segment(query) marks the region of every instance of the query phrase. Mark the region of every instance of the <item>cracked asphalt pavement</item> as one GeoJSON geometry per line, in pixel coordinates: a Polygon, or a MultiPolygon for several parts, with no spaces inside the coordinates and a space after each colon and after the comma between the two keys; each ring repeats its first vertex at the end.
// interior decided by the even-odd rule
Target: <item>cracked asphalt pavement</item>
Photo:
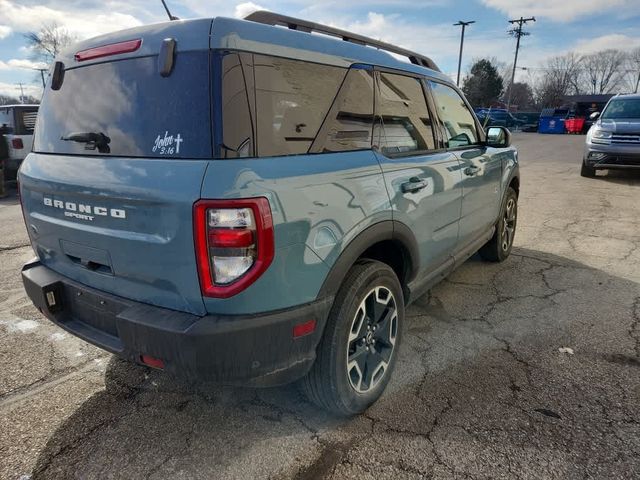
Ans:
{"type": "Polygon", "coordinates": [[[488,264],[475,257],[408,309],[406,333],[394,377],[382,398],[363,415],[348,419],[332,417],[308,404],[294,386],[261,390],[185,384],[162,373],[123,362],[63,332],[44,319],[28,302],[19,279],[20,265],[32,256],[15,193],[0,203],[0,479],[82,478],[273,479],[357,478],[362,479],[467,478],[639,478],[640,469],[640,174],[614,171],[591,180],[579,177],[583,136],[543,136],[519,133],[514,140],[520,151],[522,175],[518,228],[512,256],[502,264],[488,264]]]}

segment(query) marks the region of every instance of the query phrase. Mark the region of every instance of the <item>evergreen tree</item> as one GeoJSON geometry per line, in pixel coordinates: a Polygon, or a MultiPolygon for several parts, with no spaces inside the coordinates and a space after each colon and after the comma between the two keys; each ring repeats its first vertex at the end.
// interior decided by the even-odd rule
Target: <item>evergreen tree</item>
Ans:
{"type": "Polygon", "coordinates": [[[479,59],[472,66],[469,74],[465,79],[463,83],[463,90],[469,102],[475,107],[488,107],[498,101],[503,91],[503,81],[496,68],[489,59],[479,59]]]}

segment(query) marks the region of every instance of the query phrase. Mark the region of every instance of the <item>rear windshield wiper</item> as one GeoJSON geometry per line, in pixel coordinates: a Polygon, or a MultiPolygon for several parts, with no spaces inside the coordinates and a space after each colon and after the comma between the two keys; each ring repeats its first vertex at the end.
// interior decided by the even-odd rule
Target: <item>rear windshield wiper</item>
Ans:
{"type": "Polygon", "coordinates": [[[62,137],[61,140],[66,141],[72,141],[85,144],[85,150],[97,150],[101,153],[110,153],[110,149],[109,144],[111,139],[102,132],[74,132],[62,137]]]}

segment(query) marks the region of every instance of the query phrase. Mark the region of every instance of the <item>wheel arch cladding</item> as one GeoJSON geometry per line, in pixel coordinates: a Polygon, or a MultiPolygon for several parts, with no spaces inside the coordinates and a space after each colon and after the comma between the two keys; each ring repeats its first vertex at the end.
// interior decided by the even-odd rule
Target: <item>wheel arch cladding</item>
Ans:
{"type": "Polygon", "coordinates": [[[519,196],[520,186],[520,180],[518,175],[514,175],[510,181],[508,186],[512,188],[513,188],[516,193],[516,196],[519,196]]]}
{"type": "Polygon", "coordinates": [[[367,258],[380,261],[390,266],[398,277],[405,296],[407,295],[406,284],[415,277],[420,264],[418,247],[416,239],[409,227],[399,222],[391,221],[383,221],[369,227],[363,231],[346,246],[330,270],[320,290],[318,298],[335,295],[342,284],[344,278],[353,265],[360,259],[367,258]]]}

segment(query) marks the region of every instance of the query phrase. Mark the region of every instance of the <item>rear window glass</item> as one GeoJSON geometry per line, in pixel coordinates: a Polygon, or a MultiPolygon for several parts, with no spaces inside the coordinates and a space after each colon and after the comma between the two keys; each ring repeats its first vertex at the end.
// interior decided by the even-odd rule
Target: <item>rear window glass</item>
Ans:
{"type": "Polygon", "coordinates": [[[138,58],[95,64],[67,70],[60,90],[56,91],[47,88],[39,113],[34,142],[34,151],[48,153],[144,157],[211,158],[211,133],[209,87],[209,65],[208,52],[182,52],[177,55],[174,69],[170,76],[164,78],[159,74],[156,56],[138,58]]]}
{"type": "Polygon", "coordinates": [[[386,73],[381,73],[379,78],[376,105],[376,115],[379,119],[375,139],[380,149],[385,155],[402,154],[418,151],[433,150],[435,146],[432,124],[422,86],[418,79],[401,75],[386,73]]]}

